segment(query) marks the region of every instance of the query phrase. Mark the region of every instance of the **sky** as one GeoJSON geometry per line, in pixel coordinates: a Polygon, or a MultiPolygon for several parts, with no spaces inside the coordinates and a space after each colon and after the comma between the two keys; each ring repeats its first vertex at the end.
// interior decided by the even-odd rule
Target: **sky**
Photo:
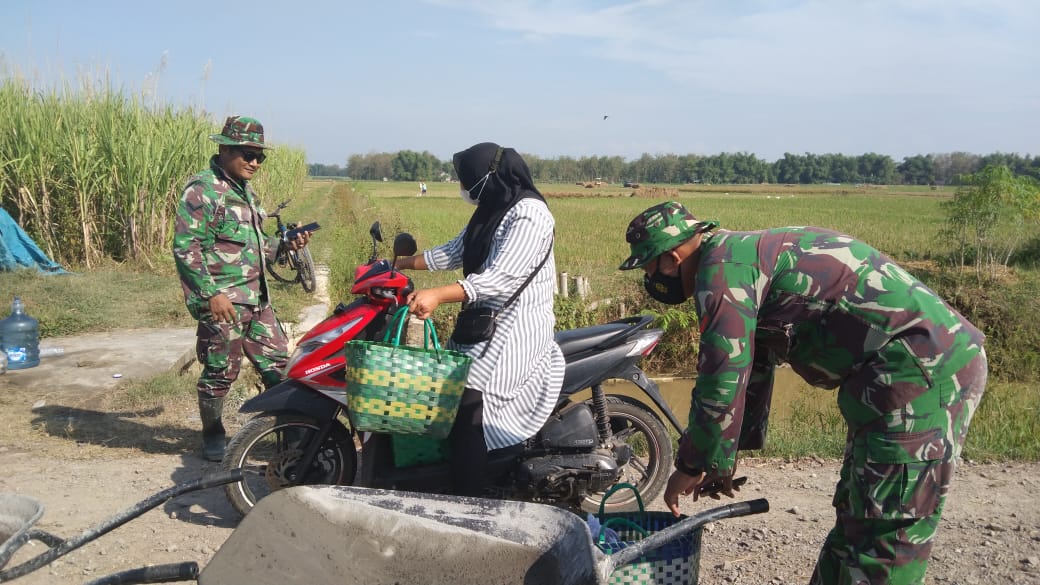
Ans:
{"type": "Polygon", "coordinates": [[[542,157],[623,156],[749,152],[771,162],[788,153],[888,154],[898,161],[917,154],[954,152],[1040,154],[1040,3],[1035,0],[598,0],[419,0],[223,1],[5,0],[0,3],[0,78],[18,76],[43,89],[87,79],[106,79],[124,91],[146,95],[160,104],[200,108],[218,124],[233,114],[256,116],[264,124],[268,141],[305,149],[308,162],[345,166],[349,155],[405,150],[428,151],[443,160],[477,142],[491,141],[542,157]]]}

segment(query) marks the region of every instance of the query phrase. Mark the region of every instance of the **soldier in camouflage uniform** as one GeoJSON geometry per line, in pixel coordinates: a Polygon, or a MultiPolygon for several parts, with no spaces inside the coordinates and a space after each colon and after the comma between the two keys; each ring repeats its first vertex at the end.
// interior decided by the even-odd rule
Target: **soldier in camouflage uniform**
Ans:
{"type": "MultiPolygon", "coordinates": [[[[220,145],[218,153],[212,157],[209,168],[190,178],[183,191],[176,218],[173,251],[189,313],[197,320],[197,357],[203,368],[197,387],[205,456],[208,460],[221,461],[225,447],[225,431],[221,420],[224,398],[238,375],[243,354],[249,359],[260,374],[266,388],[281,381],[287,360],[288,341],[271,305],[265,272],[266,262],[272,261],[278,245],[277,237],[267,237],[260,228],[264,217],[256,193],[249,182],[266,157],[262,125],[254,118],[234,116],[228,118],[221,133],[209,137],[220,145]]],[[[310,234],[305,234],[289,244],[297,249],[306,245],[310,234]]]]}
{"type": "Polygon", "coordinates": [[[699,221],[678,202],[654,205],[629,223],[626,237],[632,252],[620,269],[644,268],[645,289],[657,300],[675,305],[692,296],[700,324],[698,367],[689,420],[663,500],[678,515],[678,495],[697,495],[707,486],[720,486],[722,493],[732,497],[737,451],[763,447],[775,366],[786,362],[811,385],[837,390],[839,408],[848,425],[846,451],[834,499],[836,522],[823,545],[811,584],[922,584],[936,529],[970,421],[983,393],[987,374],[983,334],[933,292],[881,252],[846,235],[814,227],[792,227],[744,232],[717,230],[717,222],[699,221]]]}

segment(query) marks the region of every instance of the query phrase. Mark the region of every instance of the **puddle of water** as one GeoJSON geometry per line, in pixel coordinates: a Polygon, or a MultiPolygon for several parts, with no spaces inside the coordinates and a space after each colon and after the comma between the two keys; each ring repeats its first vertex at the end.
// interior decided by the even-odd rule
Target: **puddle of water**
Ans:
{"type": "MultiPolygon", "coordinates": [[[[772,422],[788,418],[795,403],[801,408],[805,408],[807,404],[821,409],[834,408],[832,404],[836,399],[834,392],[818,389],[809,385],[789,368],[778,368],[775,377],[770,418],[772,422]]],[[[662,395],[680,421],[685,425],[688,418],[692,390],[696,381],[692,378],[654,378],[657,383],[662,395]]],[[[629,382],[614,381],[603,387],[609,393],[631,396],[644,402],[648,402],[641,390],[629,382]]]]}

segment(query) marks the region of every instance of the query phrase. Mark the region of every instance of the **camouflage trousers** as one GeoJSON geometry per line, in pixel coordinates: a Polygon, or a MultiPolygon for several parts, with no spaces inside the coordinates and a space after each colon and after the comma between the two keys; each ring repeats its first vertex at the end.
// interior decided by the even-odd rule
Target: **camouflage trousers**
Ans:
{"type": "MultiPolygon", "coordinates": [[[[930,389],[902,407],[863,424],[850,423],[844,459],[833,501],[837,520],[825,541],[810,582],[814,585],[910,585],[923,583],[932,545],[950,485],[956,461],[961,452],[970,422],[983,394],[987,377],[987,360],[983,351],[948,380],[933,380],[930,389]]],[[[843,404],[845,419],[855,419],[843,404]]]]}
{"type": "Polygon", "coordinates": [[[251,306],[235,304],[236,318],[234,323],[216,323],[206,310],[198,323],[196,353],[203,370],[196,386],[200,396],[221,397],[226,395],[239,374],[243,355],[249,359],[260,375],[266,389],[282,381],[288,358],[288,340],[271,306],[251,306]]]}

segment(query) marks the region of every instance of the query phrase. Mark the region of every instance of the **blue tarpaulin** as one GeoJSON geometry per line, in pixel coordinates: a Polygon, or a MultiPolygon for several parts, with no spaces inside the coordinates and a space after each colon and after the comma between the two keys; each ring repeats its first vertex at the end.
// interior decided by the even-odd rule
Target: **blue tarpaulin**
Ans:
{"type": "Polygon", "coordinates": [[[45,274],[68,274],[61,266],[50,259],[6,211],[0,207],[0,253],[0,270],[9,271],[21,268],[35,268],[45,274]]]}

